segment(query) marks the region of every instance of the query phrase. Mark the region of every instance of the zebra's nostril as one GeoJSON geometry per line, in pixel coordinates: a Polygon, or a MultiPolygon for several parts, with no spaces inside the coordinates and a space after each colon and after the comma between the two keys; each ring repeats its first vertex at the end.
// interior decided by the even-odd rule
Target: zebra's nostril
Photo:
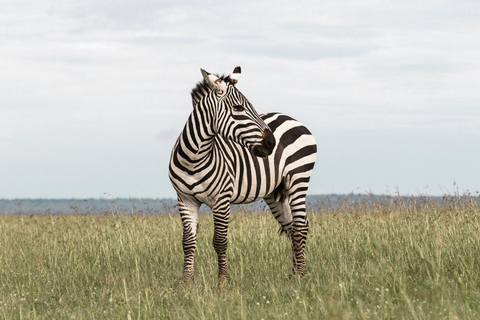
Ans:
{"type": "Polygon", "coordinates": [[[263,136],[263,141],[262,143],[264,147],[265,148],[271,152],[275,146],[275,139],[272,132],[269,130],[265,130],[263,136]]]}

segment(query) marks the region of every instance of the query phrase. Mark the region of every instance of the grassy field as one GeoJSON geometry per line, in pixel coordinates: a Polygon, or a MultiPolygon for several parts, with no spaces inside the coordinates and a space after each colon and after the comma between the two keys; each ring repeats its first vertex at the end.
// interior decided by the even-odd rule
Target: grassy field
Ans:
{"type": "Polygon", "coordinates": [[[421,204],[389,207],[379,204],[367,208],[343,206],[334,213],[309,213],[311,227],[307,247],[307,262],[310,275],[303,278],[289,277],[292,265],[289,239],[277,234],[278,224],[269,214],[237,214],[232,216],[229,233],[229,262],[232,279],[223,289],[217,289],[216,255],[212,245],[213,225],[211,216],[201,216],[196,261],[196,277],[194,285],[182,285],[181,278],[183,255],[181,244],[181,222],[179,216],[149,216],[133,215],[87,216],[0,216],[0,319],[316,319],[480,319],[480,208],[477,202],[465,200],[459,204],[453,200],[451,206],[437,206],[427,201],[421,204]]]}

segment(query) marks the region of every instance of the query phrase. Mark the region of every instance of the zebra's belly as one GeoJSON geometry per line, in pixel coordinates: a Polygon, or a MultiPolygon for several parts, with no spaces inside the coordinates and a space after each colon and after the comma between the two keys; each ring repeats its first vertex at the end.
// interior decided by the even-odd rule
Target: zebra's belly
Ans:
{"type": "Polygon", "coordinates": [[[263,199],[265,196],[273,192],[275,188],[271,188],[267,189],[266,188],[262,188],[257,192],[256,190],[252,190],[248,193],[242,193],[238,192],[233,194],[231,199],[231,203],[237,204],[244,203],[248,203],[263,199]]]}

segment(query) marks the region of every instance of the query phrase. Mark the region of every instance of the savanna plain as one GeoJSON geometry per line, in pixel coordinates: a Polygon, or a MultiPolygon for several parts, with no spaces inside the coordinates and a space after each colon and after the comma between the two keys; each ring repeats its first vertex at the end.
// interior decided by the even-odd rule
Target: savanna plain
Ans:
{"type": "Polygon", "coordinates": [[[445,198],[440,202],[426,198],[413,201],[396,200],[354,205],[346,201],[333,209],[308,212],[310,230],[306,250],[309,275],[302,277],[292,276],[291,244],[285,235],[278,235],[278,222],[267,212],[233,214],[230,221],[228,255],[231,281],[218,288],[216,254],[212,246],[213,224],[212,215],[201,215],[195,264],[195,280],[193,284],[183,284],[181,277],[183,260],[181,219],[178,215],[107,214],[103,215],[4,215],[0,217],[0,318],[5,319],[480,319],[480,212],[479,197],[470,195],[445,198]]]}

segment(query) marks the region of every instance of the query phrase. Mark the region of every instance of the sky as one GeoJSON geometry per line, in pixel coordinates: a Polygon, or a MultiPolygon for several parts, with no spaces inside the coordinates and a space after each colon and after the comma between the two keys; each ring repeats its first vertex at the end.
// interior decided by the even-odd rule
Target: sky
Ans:
{"type": "Polygon", "coordinates": [[[381,194],[437,195],[480,191],[480,2],[476,0],[434,1],[215,1],[153,1],[149,0],[41,1],[0,0],[0,198],[161,198],[176,197],[168,177],[168,165],[171,149],[192,109],[190,91],[201,78],[200,67],[217,74],[229,74],[237,64],[242,66],[242,77],[237,87],[260,113],[283,112],[302,122],[315,136],[318,146],[317,162],[309,189],[310,194],[373,192],[381,194]]]}

